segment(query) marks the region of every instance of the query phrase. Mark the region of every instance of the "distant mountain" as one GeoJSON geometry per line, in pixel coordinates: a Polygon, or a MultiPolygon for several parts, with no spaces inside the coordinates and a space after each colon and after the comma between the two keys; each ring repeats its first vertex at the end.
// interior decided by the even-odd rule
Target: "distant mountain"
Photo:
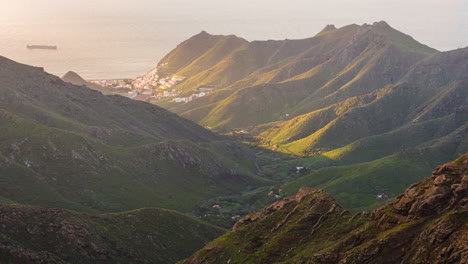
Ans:
{"type": "Polygon", "coordinates": [[[83,85],[91,89],[102,92],[104,94],[112,94],[111,90],[97,84],[92,83],[88,82],[76,73],[72,71],[70,71],[60,78],[64,81],[75,85],[81,86],[83,85]]]}
{"type": "Polygon", "coordinates": [[[224,230],[204,223],[176,212],[159,209],[145,209],[116,214],[90,215],[59,209],[51,209],[20,206],[0,205],[1,219],[0,262],[4,264],[13,263],[159,263],[174,263],[188,256],[211,240],[223,234],[224,230]]]}
{"type": "Polygon", "coordinates": [[[322,191],[309,188],[301,188],[297,194],[276,202],[269,206],[240,220],[230,232],[208,244],[205,248],[181,263],[191,264],[230,263],[351,263],[467,263],[468,257],[467,229],[468,203],[468,154],[454,162],[438,167],[431,176],[413,185],[388,205],[369,213],[351,214],[340,207],[331,196],[322,191]]]}
{"type": "Polygon", "coordinates": [[[285,188],[293,192],[303,186],[311,186],[323,188],[333,195],[348,208],[365,206],[377,202],[372,196],[380,192],[386,192],[394,195],[429,171],[431,167],[456,157],[468,151],[468,67],[468,48],[453,51],[440,53],[419,63],[396,85],[388,86],[368,95],[352,98],[328,108],[297,117],[263,133],[263,137],[270,137],[273,144],[280,144],[282,148],[295,152],[309,153],[320,150],[320,155],[314,155],[311,160],[328,160],[329,164],[335,166],[320,169],[287,184],[285,188]]]}
{"type": "Polygon", "coordinates": [[[324,108],[352,97],[366,94],[377,90],[388,84],[396,83],[419,61],[438,52],[419,43],[412,38],[392,28],[386,22],[379,22],[372,25],[350,25],[337,29],[329,25],[315,37],[299,40],[265,41],[248,42],[234,36],[212,36],[203,32],[184,42],[161,60],[160,65],[164,64],[163,71],[189,77],[177,87],[187,93],[202,85],[210,85],[216,87],[216,92],[207,97],[185,104],[165,103],[163,106],[203,125],[209,126],[219,130],[239,128],[247,128],[271,122],[279,121],[324,108]]]}
{"type": "MultiPolygon", "coordinates": [[[[272,139],[272,143],[283,144],[293,150],[304,153],[317,148],[332,149],[345,146],[358,140],[368,137],[388,133],[396,129],[400,129],[398,133],[403,134],[407,140],[414,140],[413,144],[427,137],[430,138],[444,136],[464,125],[467,120],[468,108],[468,59],[468,48],[453,51],[440,53],[424,60],[416,65],[396,84],[383,87],[365,95],[353,97],[319,110],[293,118],[266,131],[261,135],[272,139]],[[445,133],[441,131],[431,137],[431,131],[427,131],[423,138],[415,139],[408,130],[424,126],[429,126],[429,123],[446,129],[445,133]],[[441,125],[450,120],[452,128],[448,129],[447,125],[441,125]],[[400,131],[407,130],[407,134],[400,131]]],[[[384,151],[392,151],[392,146],[380,148],[384,151]]],[[[353,144],[362,144],[363,142],[353,144]]]]}
{"type": "Polygon", "coordinates": [[[115,212],[146,207],[161,207],[190,212],[201,202],[214,196],[236,193],[249,188],[270,182],[258,176],[258,171],[253,152],[246,146],[220,137],[201,127],[161,108],[147,103],[135,101],[119,96],[105,96],[88,88],[67,83],[55,76],[45,73],[42,69],[19,64],[0,56],[0,135],[2,139],[0,143],[0,201],[50,207],[58,207],[90,212],[115,212]]]}
{"type": "Polygon", "coordinates": [[[435,166],[453,159],[468,150],[468,48],[445,52],[439,52],[418,42],[411,37],[390,27],[382,21],[371,24],[351,25],[340,28],[329,25],[313,37],[301,40],[259,41],[248,42],[233,36],[213,36],[203,32],[186,41],[161,60],[162,70],[189,77],[175,88],[191,94],[194,88],[209,85],[216,90],[207,96],[187,103],[162,102],[160,105],[200,124],[222,132],[244,129],[248,131],[260,146],[299,157],[295,165],[308,168],[304,175],[282,186],[288,191],[293,193],[303,186],[322,188],[333,195],[347,209],[368,209],[379,203],[374,197],[383,191],[393,197],[413,182],[419,180],[435,166]]]}

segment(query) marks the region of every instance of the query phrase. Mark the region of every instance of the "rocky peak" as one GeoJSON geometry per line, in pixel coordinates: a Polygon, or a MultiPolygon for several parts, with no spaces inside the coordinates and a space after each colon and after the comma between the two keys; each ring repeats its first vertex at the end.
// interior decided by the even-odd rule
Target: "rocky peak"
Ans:
{"type": "Polygon", "coordinates": [[[342,213],[341,207],[336,203],[335,199],[322,190],[318,190],[308,187],[302,187],[296,194],[285,198],[272,204],[257,212],[248,215],[237,222],[233,229],[236,230],[251,223],[264,220],[274,214],[279,213],[297,214],[299,210],[307,214],[313,213],[324,214],[328,214],[336,212],[342,213]]]}
{"type": "Polygon", "coordinates": [[[468,156],[464,156],[456,162],[445,164],[436,168],[432,176],[410,186],[404,193],[399,196],[389,205],[376,211],[373,217],[382,223],[389,222],[388,220],[381,221],[390,214],[382,212],[390,212],[393,217],[391,222],[400,224],[406,222],[423,218],[432,215],[439,215],[454,210],[468,210],[468,156]]]}
{"type": "Polygon", "coordinates": [[[69,71],[60,78],[64,79],[69,78],[73,78],[82,79],[76,72],[72,71],[69,71]]]}
{"type": "Polygon", "coordinates": [[[338,29],[334,26],[336,25],[330,24],[328,25],[326,25],[318,34],[318,35],[326,32],[332,31],[338,29]]]}
{"type": "Polygon", "coordinates": [[[391,26],[385,21],[381,21],[377,22],[374,22],[373,25],[374,27],[385,28],[391,28],[391,26]]]}
{"type": "Polygon", "coordinates": [[[210,35],[207,31],[203,30],[197,35],[204,36],[209,36],[210,35]]]}

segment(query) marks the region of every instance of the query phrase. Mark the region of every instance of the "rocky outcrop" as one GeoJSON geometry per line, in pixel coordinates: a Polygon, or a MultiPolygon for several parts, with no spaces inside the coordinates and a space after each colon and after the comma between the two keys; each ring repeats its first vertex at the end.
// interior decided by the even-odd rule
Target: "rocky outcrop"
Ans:
{"type": "Polygon", "coordinates": [[[455,161],[438,167],[431,176],[411,186],[402,194],[389,204],[370,213],[360,213],[352,215],[340,208],[332,198],[322,191],[303,188],[295,195],[274,203],[258,212],[249,215],[239,221],[231,232],[212,242],[204,249],[181,263],[301,263],[347,263],[380,263],[468,263],[468,154],[455,161]]]}
{"type": "Polygon", "coordinates": [[[387,207],[382,208],[374,212],[374,217],[377,221],[382,217],[384,209],[390,208],[392,212],[401,217],[397,224],[415,220],[434,215],[439,215],[447,212],[451,210],[466,210],[468,205],[468,175],[466,175],[468,164],[468,160],[464,160],[462,164],[452,163],[448,163],[439,167],[434,171],[432,176],[424,180],[409,187],[404,193],[399,196],[387,207]]]}
{"type": "Polygon", "coordinates": [[[332,31],[338,29],[334,26],[336,25],[330,24],[328,25],[327,25],[316,35],[319,35],[323,33],[325,33],[329,31],[332,31]]]}

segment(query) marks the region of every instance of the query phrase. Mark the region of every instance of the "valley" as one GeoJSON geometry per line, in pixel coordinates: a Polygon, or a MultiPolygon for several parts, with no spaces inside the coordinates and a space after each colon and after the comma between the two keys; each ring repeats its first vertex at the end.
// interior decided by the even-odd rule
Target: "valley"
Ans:
{"type": "Polygon", "coordinates": [[[295,158],[288,164],[306,167],[310,173],[277,186],[293,194],[302,186],[322,188],[331,193],[345,208],[358,211],[373,208],[382,203],[374,198],[381,193],[393,198],[406,187],[431,171],[434,166],[453,159],[467,151],[468,97],[467,91],[468,53],[467,48],[441,52],[424,45],[411,37],[393,28],[387,22],[382,21],[371,24],[350,25],[339,28],[329,25],[313,37],[299,40],[261,41],[250,42],[232,35],[227,36],[213,35],[203,32],[182,43],[160,61],[158,71],[162,74],[173,74],[187,76],[185,80],[173,88],[188,96],[201,87],[214,87],[211,93],[194,101],[183,103],[160,100],[157,104],[214,131],[295,158]]]}
{"type": "Polygon", "coordinates": [[[466,258],[466,182],[468,142],[468,48],[440,52],[391,27],[388,23],[381,21],[370,24],[337,27],[329,24],[312,38],[289,40],[248,41],[233,35],[212,35],[204,31],[183,42],[170,52],[147,74],[131,80],[87,81],[71,71],[60,78],[41,69],[0,57],[0,263],[176,263],[383,263],[412,258],[424,263],[435,257],[453,264],[466,258]],[[428,250],[423,246],[429,241],[438,241],[428,250]],[[414,245],[411,251],[403,245],[414,245]]]}

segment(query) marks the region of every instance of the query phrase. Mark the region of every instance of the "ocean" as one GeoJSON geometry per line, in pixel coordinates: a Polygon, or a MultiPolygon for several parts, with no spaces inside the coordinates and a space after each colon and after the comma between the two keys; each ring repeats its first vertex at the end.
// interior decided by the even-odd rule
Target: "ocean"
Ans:
{"type": "Polygon", "coordinates": [[[331,0],[327,1],[299,0],[282,1],[272,0],[240,0],[233,2],[213,0],[152,0],[84,0],[80,1],[68,0],[14,0],[0,0],[0,55],[26,64],[43,67],[50,73],[60,76],[71,69],[87,79],[105,79],[134,78],[152,69],[162,57],[184,40],[204,30],[212,34],[234,34],[248,40],[291,39],[311,37],[328,24],[333,24],[338,27],[353,23],[360,24],[384,20],[393,27],[436,49],[444,51],[468,46],[468,1],[460,0],[441,1],[429,0],[353,0],[331,0]],[[58,45],[58,50],[35,50],[25,49],[28,44],[58,45]]]}

